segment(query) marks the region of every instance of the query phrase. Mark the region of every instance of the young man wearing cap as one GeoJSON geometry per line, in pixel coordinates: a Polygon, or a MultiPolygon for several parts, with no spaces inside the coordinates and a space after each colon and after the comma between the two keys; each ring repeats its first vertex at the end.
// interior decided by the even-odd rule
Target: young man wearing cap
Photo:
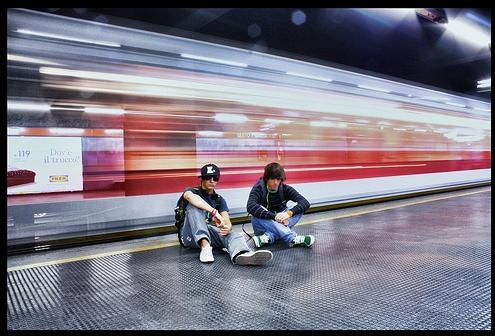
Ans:
{"type": "Polygon", "coordinates": [[[310,207],[310,203],[292,187],[283,183],[286,179],[284,168],[278,163],[274,162],[265,166],[264,174],[252,188],[248,197],[247,208],[248,213],[252,215],[252,225],[254,232],[253,240],[256,246],[260,247],[266,244],[272,244],[277,240],[282,240],[290,247],[296,246],[311,247],[316,239],[311,235],[297,235],[293,228],[299,221],[306,210],[310,207]],[[298,203],[291,208],[286,207],[289,200],[298,203]]]}
{"type": "Polygon", "coordinates": [[[225,248],[228,252],[233,263],[241,265],[262,265],[271,260],[273,256],[271,252],[266,250],[251,251],[246,242],[242,234],[238,233],[237,234],[231,233],[232,226],[228,212],[229,210],[225,199],[215,192],[215,188],[220,178],[220,170],[215,164],[207,164],[201,168],[201,183],[199,187],[191,188],[187,188],[183,194],[183,197],[187,203],[186,210],[186,214],[184,224],[180,230],[180,238],[184,246],[192,248],[197,248],[201,249],[200,256],[200,262],[214,262],[212,250],[213,247],[220,249],[225,248]]]}

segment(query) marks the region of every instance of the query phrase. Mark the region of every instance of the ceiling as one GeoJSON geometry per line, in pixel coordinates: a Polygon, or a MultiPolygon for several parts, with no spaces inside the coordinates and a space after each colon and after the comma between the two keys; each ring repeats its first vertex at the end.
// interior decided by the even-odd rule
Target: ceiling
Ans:
{"type": "MultiPolygon", "coordinates": [[[[418,17],[413,10],[409,12],[382,8],[360,9],[326,8],[137,8],[32,8],[37,10],[107,23],[198,39],[289,57],[390,78],[396,78],[463,94],[491,100],[491,91],[476,92],[476,81],[491,77],[491,50],[487,47],[474,46],[446,33],[443,26],[418,17]]],[[[491,35],[491,9],[443,8],[448,20],[465,17],[478,19],[472,23],[491,35]]]]}

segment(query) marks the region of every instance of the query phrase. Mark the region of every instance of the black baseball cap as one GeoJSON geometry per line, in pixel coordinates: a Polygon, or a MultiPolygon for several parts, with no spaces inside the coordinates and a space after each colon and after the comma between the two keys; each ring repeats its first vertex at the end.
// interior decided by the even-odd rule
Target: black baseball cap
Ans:
{"type": "Polygon", "coordinates": [[[214,164],[206,164],[208,165],[204,165],[201,169],[201,175],[198,177],[220,177],[220,169],[214,164]]]}

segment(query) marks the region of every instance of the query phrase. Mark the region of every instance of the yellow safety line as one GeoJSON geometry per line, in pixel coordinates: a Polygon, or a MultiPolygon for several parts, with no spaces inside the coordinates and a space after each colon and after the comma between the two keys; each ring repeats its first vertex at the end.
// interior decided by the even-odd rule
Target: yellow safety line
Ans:
{"type": "Polygon", "coordinates": [[[171,243],[164,243],[142,247],[134,248],[123,250],[109,252],[96,254],[87,256],[83,256],[51,261],[27,265],[12,267],[7,269],[8,272],[37,267],[52,265],[56,265],[70,262],[91,259],[108,256],[121,254],[128,253],[144,251],[149,250],[161,248],[175,246],[179,245],[178,241],[171,243]]]}
{"type": "MultiPolygon", "coordinates": [[[[52,265],[97,258],[114,255],[144,251],[174,246],[178,246],[180,242],[172,242],[170,243],[163,243],[152,245],[110,252],[78,257],[33,264],[13,267],[7,269],[8,272],[37,267],[52,265]]],[[[349,217],[362,215],[402,207],[424,203],[446,199],[465,196],[490,191],[491,189],[448,196],[439,197],[435,197],[431,199],[419,201],[414,201],[401,204],[373,209],[341,215],[330,216],[313,220],[300,222],[297,226],[312,224],[324,221],[332,220],[349,217]]]]}

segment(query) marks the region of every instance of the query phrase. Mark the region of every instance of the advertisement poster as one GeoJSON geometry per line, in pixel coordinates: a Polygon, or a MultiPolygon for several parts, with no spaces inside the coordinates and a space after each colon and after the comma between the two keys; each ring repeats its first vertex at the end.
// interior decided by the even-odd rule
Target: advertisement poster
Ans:
{"type": "Polygon", "coordinates": [[[78,191],[83,189],[82,156],[81,137],[41,137],[9,136],[7,140],[8,145],[7,156],[7,195],[34,193],[60,192],[67,191],[78,191]]]}

